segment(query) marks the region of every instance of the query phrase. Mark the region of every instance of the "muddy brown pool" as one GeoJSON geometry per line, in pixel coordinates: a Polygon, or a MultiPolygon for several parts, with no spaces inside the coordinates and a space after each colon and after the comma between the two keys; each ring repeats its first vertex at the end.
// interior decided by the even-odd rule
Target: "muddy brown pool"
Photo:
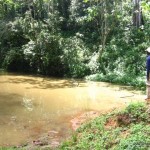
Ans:
{"type": "Polygon", "coordinates": [[[0,77],[0,146],[6,146],[19,145],[25,142],[32,141],[40,137],[43,133],[50,134],[51,140],[55,140],[67,137],[72,131],[71,124],[70,120],[80,113],[91,111],[105,111],[110,110],[113,108],[120,108],[124,106],[132,101],[141,101],[145,98],[140,92],[127,89],[121,86],[112,85],[107,83],[99,82],[94,82],[78,81],[66,79],[45,78],[41,77],[25,75],[7,74],[2,74],[0,77]]]}

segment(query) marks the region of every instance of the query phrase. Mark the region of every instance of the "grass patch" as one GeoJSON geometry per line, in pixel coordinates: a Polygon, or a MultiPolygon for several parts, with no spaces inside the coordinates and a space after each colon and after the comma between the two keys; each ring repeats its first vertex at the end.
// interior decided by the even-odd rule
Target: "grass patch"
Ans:
{"type": "Polygon", "coordinates": [[[148,147],[150,147],[150,109],[145,103],[141,103],[137,102],[139,103],[133,103],[128,106],[123,110],[119,112],[115,112],[98,117],[87,123],[81,126],[73,135],[69,140],[64,142],[58,149],[61,150],[109,150],[107,149],[114,150],[148,150],[148,147]]]}
{"type": "Polygon", "coordinates": [[[0,147],[0,150],[19,150],[16,148],[8,148],[0,147]]]}

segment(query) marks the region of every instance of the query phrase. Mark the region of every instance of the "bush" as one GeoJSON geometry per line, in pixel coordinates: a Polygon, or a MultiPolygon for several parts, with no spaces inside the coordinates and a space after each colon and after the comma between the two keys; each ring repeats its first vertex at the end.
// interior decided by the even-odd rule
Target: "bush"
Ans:
{"type": "Polygon", "coordinates": [[[145,80],[146,77],[144,76],[137,76],[129,74],[123,74],[109,73],[105,75],[101,73],[102,74],[97,74],[91,75],[86,77],[87,80],[98,81],[108,82],[113,83],[124,85],[132,86],[136,88],[141,90],[145,90],[146,89],[145,80]]]}
{"type": "Polygon", "coordinates": [[[148,110],[148,106],[147,108],[146,104],[137,102],[138,103],[131,103],[128,107],[127,105],[126,109],[119,114],[118,115],[118,123],[120,126],[129,124],[137,122],[136,123],[142,122],[149,123],[150,121],[150,117],[148,113],[146,111],[148,110]]]}
{"type": "Polygon", "coordinates": [[[25,59],[24,58],[23,52],[19,49],[17,48],[13,49],[11,49],[11,50],[7,52],[7,54],[4,59],[3,66],[3,68],[9,71],[11,71],[18,72],[16,71],[24,72],[28,71],[29,67],[29,65],[25,59]]]}

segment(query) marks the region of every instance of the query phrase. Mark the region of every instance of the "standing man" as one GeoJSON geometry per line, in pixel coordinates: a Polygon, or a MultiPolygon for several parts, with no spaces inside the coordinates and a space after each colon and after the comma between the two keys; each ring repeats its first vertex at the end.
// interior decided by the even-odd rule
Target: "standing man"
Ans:
{"type": "Polygon", "coordinates": [[[146,67],[147,73],[146,74],[147,80],[146,84],[147,88],[147,99],[145,100],[150,101],[150,47],[146,49],[147,54],[146,63],[146,67]]]}

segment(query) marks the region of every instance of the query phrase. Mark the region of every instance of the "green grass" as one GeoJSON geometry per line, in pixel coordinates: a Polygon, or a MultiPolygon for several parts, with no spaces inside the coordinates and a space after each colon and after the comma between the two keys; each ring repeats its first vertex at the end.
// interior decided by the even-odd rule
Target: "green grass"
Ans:
{"type": "Polygon", "coordinates": [[[17,150],[17,148],[0,148],[0,150],[17,150]]]}
{"type": "Polygon", "coordinates": [[[75,132],[71,138],[64,142],[62,144],[58,149],[61,150],[111,150],[149,150],[150,144],[150,110],[146,104],[144,103],[132,103],[125,109],[119,112],[114,112],[110,114],[104,115],[96,118],[88,123],[83,125],[75,132]]]}

